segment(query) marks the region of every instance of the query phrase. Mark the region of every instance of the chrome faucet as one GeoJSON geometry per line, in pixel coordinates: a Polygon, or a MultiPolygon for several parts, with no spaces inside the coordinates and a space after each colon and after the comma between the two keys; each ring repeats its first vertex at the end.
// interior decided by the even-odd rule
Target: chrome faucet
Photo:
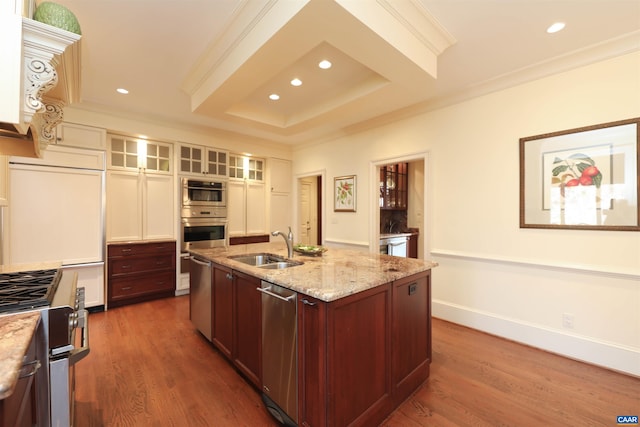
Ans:
{"type": "Polygon", "coordinates": [[[290,225],[288,228],[288,233],[286,236],[283,232],[279,231],[277,231],[271,232],[272,236],[276,236],[278,235],[282,236],[285,240],[287,247],[288,254],[288,258],[292,258],[293,256],[293,236],[290,225]]]}

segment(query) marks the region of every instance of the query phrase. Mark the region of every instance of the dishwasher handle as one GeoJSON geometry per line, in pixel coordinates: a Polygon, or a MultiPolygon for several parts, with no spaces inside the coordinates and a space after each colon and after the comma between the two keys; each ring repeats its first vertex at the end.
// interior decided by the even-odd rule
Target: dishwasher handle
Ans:
{"type": "Polygon", "coordinates": [[[272,288],[273,287],[269,286],[265,288],[257,287],[256,289],[261,292],[270,296],[277,298],[286,302],[291,302],[296,299],[296,294],[294,293],[288,297],[284,297],[279,295],[272,292],[271,293],[272,288]]]}
{"type": "Polygon", "coordinates": [[[197,264],[208,267],[211,267],[212,263],[209,261],[203,261],[193,256],[191,256],[190,259],[197,264]]]}

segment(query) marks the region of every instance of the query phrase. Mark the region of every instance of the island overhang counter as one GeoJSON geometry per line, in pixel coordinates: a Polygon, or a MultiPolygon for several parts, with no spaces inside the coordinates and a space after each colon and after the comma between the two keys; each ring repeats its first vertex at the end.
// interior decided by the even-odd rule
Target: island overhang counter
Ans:
{"type": "Polygon", "coordinates": [[[287,247],[281,241],[210,249],[194,249],[189,251],[194,255],[212,262],[212,343],[221,350],[244,376],[262,391],[262,329],[261,302],[261,295],[256,289],[265,281],[297,292],[297,354],[295,366],[297,374],[296,408],[292,417],[299,426],[378,425],[428,378],[431,359],[431,270],[438,263],[428,261],[394,257],[357,251],[331,248],[320,256],[295,255],[293,259],[304,264],[282,269],[267,269],[245,264],[229,257],[248,254],[268,253],[287,258],[287,247]]]}

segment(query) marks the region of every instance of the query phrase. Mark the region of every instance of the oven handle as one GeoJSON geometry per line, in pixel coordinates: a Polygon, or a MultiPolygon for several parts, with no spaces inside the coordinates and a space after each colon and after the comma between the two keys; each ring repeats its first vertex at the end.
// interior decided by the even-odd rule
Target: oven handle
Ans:
{"type": "Polygon", "coordinates": [[[82,334],[82,338],[81,343],[82,347],[77,349],[72,350],[69,355],[69,364],[72,365],[78,362],[88,355],[90,351],[89,342],[89,332],[88,311],[85,309],[79,310],[82,314],[83,321],[82,334]]]}

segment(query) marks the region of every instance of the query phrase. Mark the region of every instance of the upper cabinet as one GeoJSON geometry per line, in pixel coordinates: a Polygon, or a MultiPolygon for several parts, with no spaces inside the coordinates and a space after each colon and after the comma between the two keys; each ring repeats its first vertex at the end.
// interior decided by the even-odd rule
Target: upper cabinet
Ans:
{"type": "Polygon", "coordinates": [[[242,179],[263,182],[265,177],[265,160],[248,156],[232,155],[229,156],[229,178],[242,179]]]}
{"type": "Polygon", "coordinates": [[[173,171],[172,145],[167,143],[133,138],[116,135],[109,135],[109,160],[106,186],[107,208],[107,238],[108,242],[168,239],[175,239],[175,223],[174,219],[175,201],[175,189],[173,171]]]}
{"type": "Polygon", "coordinates": [[[228,229],[230,237],[234,237],[267,234],[267,226],[265,178],[265,160],[252,157],[230,154],[229,159],[228,208],[228,218],[229,222],[228,229]]]}
{"type": "Polygon", "coordinates": [[[115,135],[110,135],[109,158],[109,169],[139,170],[143,170],[148,173],[173,174],[172,161],[172,144],[166,143],[115,135]]]}
{"type": "Polygon", "coordinates": [[[380,171],[380,208],[391,210],[406,210],[408,197],[408,163],[401,163],[397,164],[381,166],[380,171]]]}
{"type": "Polygon", "coordinates": [[[56,134],[55,143],[59,145],[72,146],[80,148],[84,148],[102,150],[106,150],[106,142],[107,138],[105,129],[89,126],[64,122],[56,127],[56,134]]]}
{"type": "Polygon", "coordinates": [[[228,172],[228,153],[218,149],[194,145],[181,144],[179,150],[180,154],[179,165],[179,173],[182,175],[186,174],[193,175],[202,175],[222,177],[226,177],[228,172]]]}

